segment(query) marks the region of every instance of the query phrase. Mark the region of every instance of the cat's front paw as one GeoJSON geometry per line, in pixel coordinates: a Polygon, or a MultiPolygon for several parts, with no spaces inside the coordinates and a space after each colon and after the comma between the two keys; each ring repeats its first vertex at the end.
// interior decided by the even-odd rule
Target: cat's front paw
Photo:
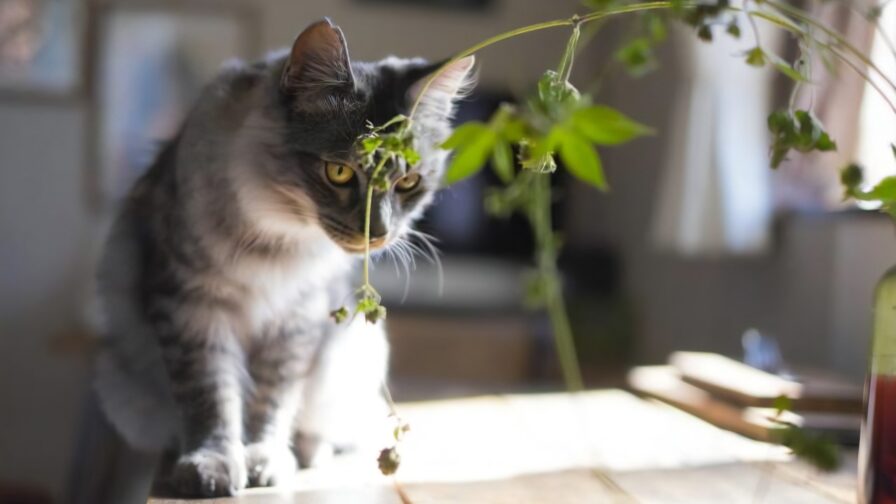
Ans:
{"type": "Polygon", "coordinates": [[[175,464],[172,475],[172,481],[175,488],[182,495],[202,497],[211,497],[232,496],[245,487],[247,478],[243,448],[239,447],[225,447],[203,448],[182,455],[175,464]]]}
{"type": "Polygon", "coordinates": [[[257,443],[246,446],[246,464],[248,471],[249,487],[264,487],[284,484],[294,476],[297,470],[296,459],[287,443],[257,443]]]}

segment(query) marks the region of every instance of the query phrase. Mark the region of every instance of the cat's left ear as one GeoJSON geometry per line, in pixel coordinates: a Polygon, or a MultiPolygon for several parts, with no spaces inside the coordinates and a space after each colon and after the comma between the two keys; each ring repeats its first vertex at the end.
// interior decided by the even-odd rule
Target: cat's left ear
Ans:
{"type": "Polygon", "coordinates": [[[281,76],[281,89],[285,92],[295,95],[302,101],[312,101],[319,98],[324,94],[351,91],[354,87],[354,79],[345,38],[340,28],[332,23],[327,17],[306,28],[295,40],[281,76]]]}
{"type": "MultiPolygon", "coordinates": [[[[418,113],[443,118],[447,118],[451,116],[454,110],[454,102],[475,82],[472,73],[475,62],[475,57],[471,55],[449,63],[434,78],[431,73],[419,79],[410,86],[407,94],[407,98],[410,105],[419,99],[418,113]]],[[[436,68],[442,68],[441,64],[436,68]]]]}

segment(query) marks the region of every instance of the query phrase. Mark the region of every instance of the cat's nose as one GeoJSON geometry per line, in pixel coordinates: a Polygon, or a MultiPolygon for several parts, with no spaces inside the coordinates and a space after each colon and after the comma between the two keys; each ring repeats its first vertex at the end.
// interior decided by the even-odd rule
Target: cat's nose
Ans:
{"type": "Polygon", "coordinates": [[[370,235],[370,243],[371,247],[378,248],[384,245],[387,239],[388,231],[384,225],[375,226],[373,222],[371,222],[370,235]]]}
{"type": "Polygon", "coordinates": [[[387,227],[383,221],[379,216],[375,216],[378,218],[371,218],[370,227],[370,239],[372,244],[377,240],[381,241],[385,241],[386,236],[388,235],[388,231],[387,227]]]}
{"type": "MultiPolygon", "coordinates": [[[[384,244],[389,231],[387,223],[390,221],[391,209],[386,201],[381,201],[376,202],[373,206],[369,218],[369,236],[371,245],[376,247],[384,244]]],[[[362,216],[360,231],[363,236],[365,223],[362,216]]]]}

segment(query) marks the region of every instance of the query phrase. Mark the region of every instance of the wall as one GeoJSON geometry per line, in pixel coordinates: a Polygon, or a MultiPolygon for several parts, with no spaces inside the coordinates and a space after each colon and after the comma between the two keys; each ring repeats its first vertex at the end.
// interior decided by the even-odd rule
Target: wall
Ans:
{"type": "Polygon", "coordinates": [[[49,353],[51,340],[72,334],[80,324],[94,223],[82,200],[83,174],[80,164],[84,154],[84,107],[77,103],[49,105],[1,103],[0,108],[0,273],[0,397],[3,401],[0,419],[0,479],[34,483],[52,482],[51,489],[57,491],[66,474],[67,458],[72,445],[86,371],[83,359],[77,356],[49,353]]]}

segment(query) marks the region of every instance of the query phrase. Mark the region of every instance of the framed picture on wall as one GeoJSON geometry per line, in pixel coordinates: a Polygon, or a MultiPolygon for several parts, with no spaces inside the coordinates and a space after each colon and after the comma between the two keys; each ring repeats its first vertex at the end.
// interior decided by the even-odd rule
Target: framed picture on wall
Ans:
{"type": "Polygon", "coordinates": [[[85,7],[85,0],[0,0],[0,98],[40,97],[67,98],[78,94],[84,87],[85,7]]]}
{"type": "Polygon", "coordinates": [[[253,58],[258,55],[255,11],[248,8],[218,3],[169,2],[113,2],[98,10],[94,73],[95,163],[98,168],[98,196],[104,204],[119,202],[135,180],[143,174],[165,142],[174,137],[183,119],[203,88],[216,74],[225,61],[235,58],[253,58]]]}

